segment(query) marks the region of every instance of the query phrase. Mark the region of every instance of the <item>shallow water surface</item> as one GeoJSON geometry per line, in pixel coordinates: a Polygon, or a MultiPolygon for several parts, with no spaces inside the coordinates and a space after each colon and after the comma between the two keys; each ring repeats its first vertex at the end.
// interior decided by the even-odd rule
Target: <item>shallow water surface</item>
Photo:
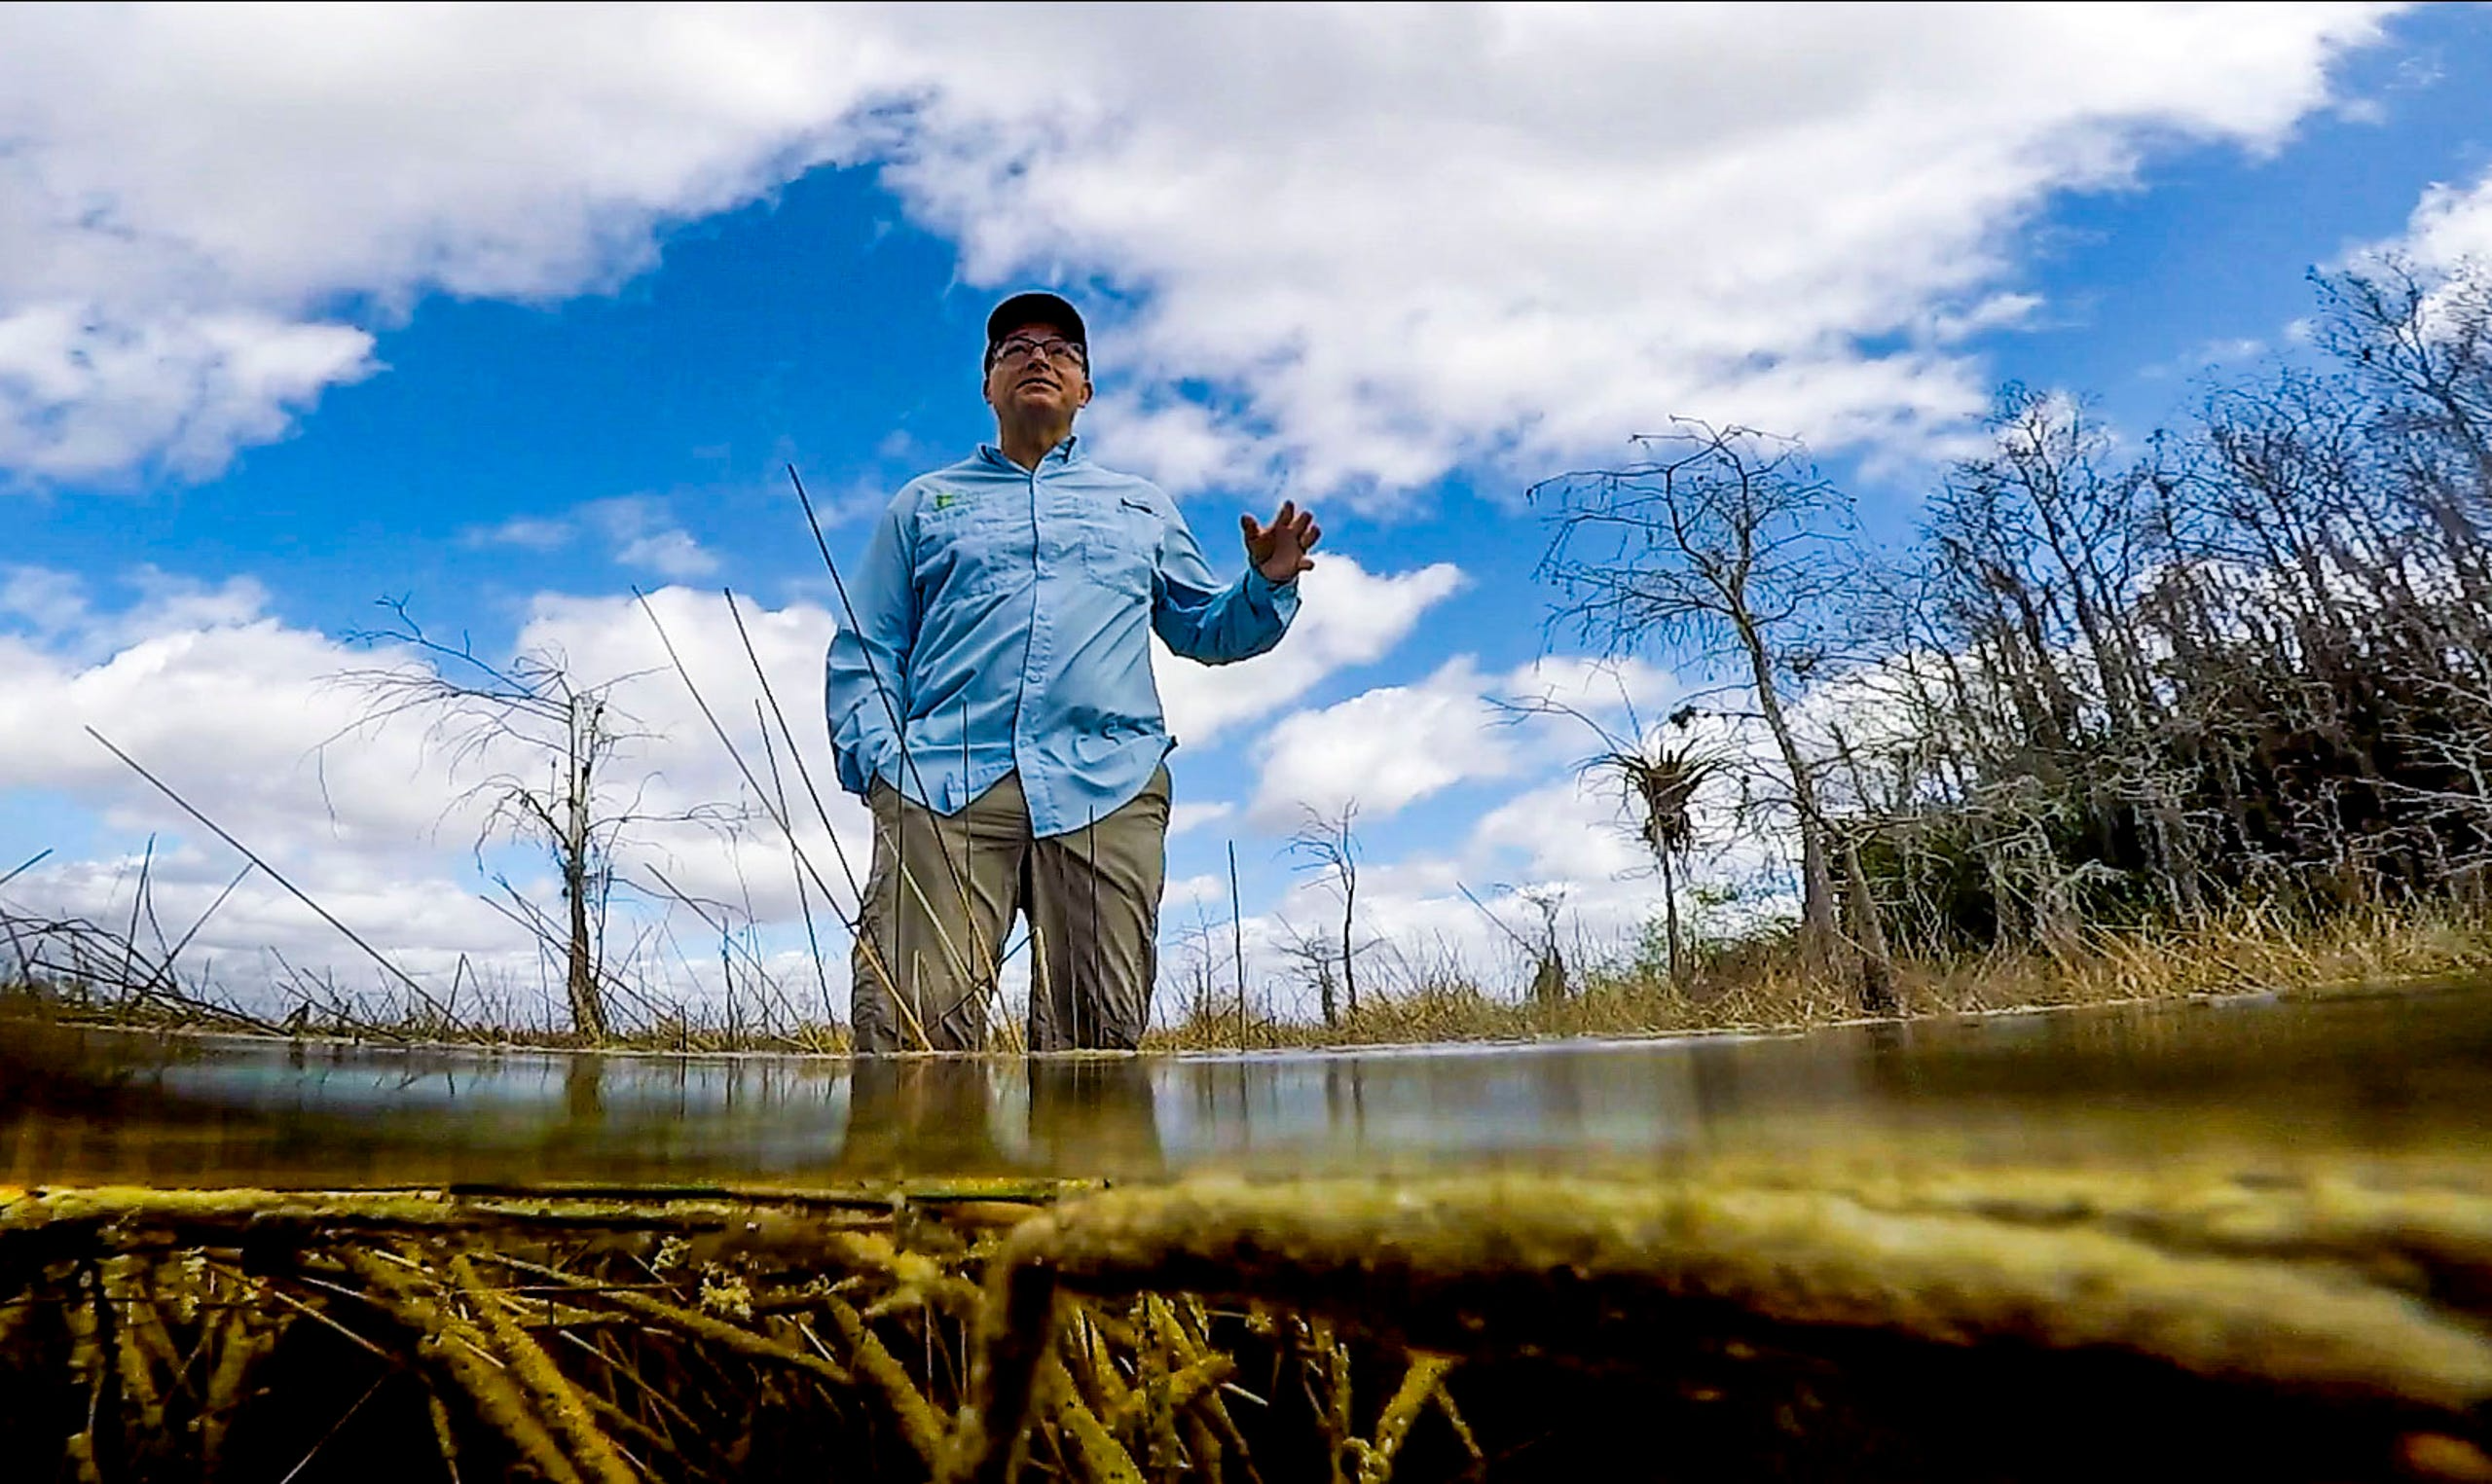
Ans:
{"type": "Polygon", "coordinates": [[[2203,1153],[2243,1161],[2360,1157],[2429,1163],[2480,1160],[2492,1128],[2492,982],[2390,995],[2294,1000],[2261,998],[1838,1028],[1803,1035],[1376,1049],[1324,1053],[1040,1060],[617,1056],[170,1037],[23,1024],[0,1024],[0,1180],[19,1184],[118,1181],[310,1185],[531,1182],[801,1183],[884,1176],[1049,1176],[1139,1178],[1209,1171],[1290,1175],[1651,1166],[1724,1154],[1885,1148],[1955,1159],[2154,1164],[2203,1153]]]}

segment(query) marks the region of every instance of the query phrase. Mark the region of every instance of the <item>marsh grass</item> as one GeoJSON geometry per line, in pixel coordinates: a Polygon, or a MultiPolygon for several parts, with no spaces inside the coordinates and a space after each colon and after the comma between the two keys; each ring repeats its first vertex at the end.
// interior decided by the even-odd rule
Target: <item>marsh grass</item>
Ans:
{"type": "MultiPolygon", "coordinates": [[[[1860,1019],[1855,984],[1847,973],[1809,966],[1789,937],[1767,934],[1691,950],[1687,972],[1674,984],[1654,953],[1590,959],[1557,995],[1526,966],[1504,977],[1481,972],[1451,954],[1384,956],[1394,966],[1332,1024],[1276,1009],[1267,994],[1252,997],[1242,1032],[1232,990],[1191,995],[1145,1038],[1144,1049],[1174,1052],[1797,1031],[1860,1019]]],[[[2492,910],[2447,901],[2397,908],[2364,906],[2315,919],[2251,904],[2191,927],[2090,928],[2062,943],[2012,952],[1897,959],[1897,1007],[1904,1017],[2112,1004],[2262,993],[2300,995],[2395,988],[2492,972],[2492,910]]],[[[798,1014],[783,994],[768,1014],[702,1012],[637,991],[601,1043],[526,1007],[518,995],[466,981],[465,993],[432,1005],[384,991],[349,995],[329,983],[297,983],[290,1011],[258,1015],[203,987],[183,985],[83,923],[78,954],[0,960],[0,1014],[124,1028],[434,1044],[678,1053],[772,1052],[845,1056],[852,1046],[845,1025],[798,1014]]]]}
{"type": "MultiPolygon", "coordinates": [[[[2452,903],[2400,909],[2363,908],[2314,920],[2250,906],[2195,927],[2096,929],[2056,948],[1896,961],[1896,992],[1905,1017],[2113,1004],[2262,993],[2303,995],[2389,989],[2492,972],[2492,914],[2452,903]]],[[[1713,947],[1678,987],[1656,963],[1628,960],[1595,965],[1580,974],[1562,997],[1535,996],[1524,984],[1494,990],[1451,963],[1375,989],[1333,1026],[1270,1015],[1250,1018],[1248,1043],[1260,1049],[1802,1030],[1859,1019],[1854,984],[1844,974],[1810,968],[1788,939],[1759,939],[1713,947]]],[[[1165,1050],[1207,1050],[1239,1044],[1234,1012],[1213,1004],[1155,1033],[1148,1044],[1165,1050]]]]}
{"type": "Polygon", "coordinates": [[[446,993],[416,992],[387,983],[357,989],[331,972],[311,973],[275,958],[281,972],[248,1001],[205,976],[176,969],[180,946],[145,945],[115,928],[81,919],[36,919],[0,912],[0,1016],[130,1030],[422,1044],[686,1053],[748,1051],[843,1055],[851,1048],[846,1027],[798,1009],[799,999],[781,984],[706,1010],[646,986],[607,976],[619,1004],[603,1038],[584,1035],[561,1022],[542,994],[531,999],[520,986],[459,965],[446,993]]]}

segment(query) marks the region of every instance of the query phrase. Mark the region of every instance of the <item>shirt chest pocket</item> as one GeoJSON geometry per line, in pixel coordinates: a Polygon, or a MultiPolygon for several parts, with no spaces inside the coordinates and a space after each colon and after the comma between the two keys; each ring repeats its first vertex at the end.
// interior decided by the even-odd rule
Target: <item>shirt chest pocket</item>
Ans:
{"type": "Polygon", "coordinates": [[[1015,542],[1010,523],[967,501],[939,504],[930,501],[917,510],[914,580],[922,598],[950,599],[997,592],[1010,585],[1014,572],[1027,567],[1027,541],[1015,542]]]}
{"type": "Polygon", "coordinates": [[[1156,570],[1164,527],[1157,512],[1141,500],[1119,497],[1085,508],[1081,519],[1083,565],[1093,580],[1117,592],[1133,597],[1149,597],[1156,570]]]}

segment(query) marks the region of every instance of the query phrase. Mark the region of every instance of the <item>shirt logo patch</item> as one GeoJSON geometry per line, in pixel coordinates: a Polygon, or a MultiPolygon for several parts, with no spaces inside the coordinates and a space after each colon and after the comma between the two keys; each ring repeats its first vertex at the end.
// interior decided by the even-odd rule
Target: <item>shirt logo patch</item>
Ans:
{"type": "Polygon", "coordinates": [[[934,496],[934,508],[938,511],[948,509],[957,501],[958,497],[954,491],[947,489],[936,490],[934,496]]]}

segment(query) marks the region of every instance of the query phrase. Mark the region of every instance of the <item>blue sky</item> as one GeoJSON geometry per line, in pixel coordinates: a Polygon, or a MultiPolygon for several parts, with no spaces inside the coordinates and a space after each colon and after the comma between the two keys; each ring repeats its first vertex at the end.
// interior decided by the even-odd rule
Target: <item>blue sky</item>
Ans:
{"type": "MultiPolygon", "coordinates": [[[[1027,68],[1008,71],[966,38],[1032,18],[788,12],[766,22],[651,12],[594,48],[550,22],[508,18],[480,40],[418,15],[310,19],[285,78],[264,77],[251,17],[72,12],[0,20],[14,205],[0,216],[0,869],[52,847],[12,900],[101,917],[127,909],[126,855],[161,831],[169,892],[210,893],[235,865],[93,753],[78,723],[125,738],[236,827],[324,882],[414,965],[526,952],[475,903],[462,786],[407,728],[369,745],[356,781],[385,803],[320,801],[304,760],[348,715],[330,675],[384,595],[497,657],[533,638],[622,672],[648,659],[629,589],[674,587],[681,637],[721,688],[740,663],[711,593],[727,584],[777,619],[788,704],[808,712],[827,588],[781,469],[800,466],[846,560],[888,492],[991,431],[974,389],[982,316],[1004,290],[1046,283],[1091,306],[1103,399],[1085,424],[1097,456],[1163,479],[1212,551],[1235,561],[1235,515],[1295,494],[1321,511],[1335,561],[1308,591],[1329,625],[1297,658],[1172,682],[1180,803],[1228,809],[1172,841],[1171,936],[1234,839],[1260,941],[1319,910],[1278,851],[1297,805],[1361,798],[1381,934],[1495,958],[1457,884],[1520,911],[1503,887],[1563,883],[1588,936],[1611,941],[1655,905],[1596,799],[1566,801],[1577,739],[1484,730],[1483,702],[1552,649],[1532,567],[1546,534],[1519,495],[1530,478],[1611,456],[1675,411],[1744,419],[1812,439],[1881,540],[1908,539],[1923,489],[2000,380],[2085,391],[2132,436],[2186,412],[2205,380],[2290,351],[2310,266],[2411,233],[2428,191],[2444,188],[2438,241],[2492,241],[2492,22],[2478,7],[2195,12],[1766,14],[1736,39],[1700,18],[1621,10],[1557,19],[1480,11],[1351,24],[1336,12],[1301,16],[1326,48],[1238,12],[1081,13],[1024,38],[1027,68]],[[1558,65],[1586,72],[1581,98],[1549,102],[1530,79],[1558,65]]],[[[688,798],[736,786],[680,698],[647,691],[648,768],[688,798]]],[[[275,896],[202,935],[243,982],[256,941],[325,942],[275,896]]],[[[1683,689],[1661,655],[1630,684],[1651,706],[1683,689]]],[[[706,846],[686,835],[646,847],[698,876],[706,846]]],[[[764,938],[789,952],[792,905],[763,896],[764,938]]]]}

